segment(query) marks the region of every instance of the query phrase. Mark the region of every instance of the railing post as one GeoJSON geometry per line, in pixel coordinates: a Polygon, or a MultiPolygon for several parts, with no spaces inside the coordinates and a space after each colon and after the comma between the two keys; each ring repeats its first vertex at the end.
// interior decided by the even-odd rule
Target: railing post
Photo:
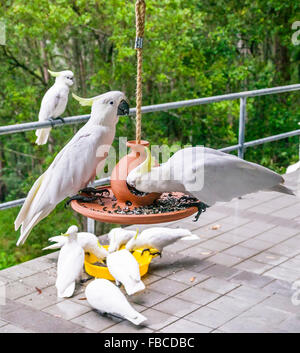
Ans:
{"type": "Polygon", "coordinates": [[[87,218],[87,232],[94,234],[95,234],[95,220],[90,218],[87,218]]]}
{"type": "Polygon", "coordinates": [[[239,126],[239,131],[238,142],[240,146],[239,145],[238,152],[238,157],[242,159],[244,158],[244,148],[245,136],[245,132],[246,112],[246,97],[241,97],[240,100],[240,107],[239,126]]]}

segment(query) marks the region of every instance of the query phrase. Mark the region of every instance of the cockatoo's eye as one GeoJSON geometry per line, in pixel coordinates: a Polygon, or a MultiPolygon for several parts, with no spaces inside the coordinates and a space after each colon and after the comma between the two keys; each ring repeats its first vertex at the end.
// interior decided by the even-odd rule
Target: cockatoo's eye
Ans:
{"type": "Polygon", "coordinates": [[[110,104],[113,105],[115,103],[112,101],[110,101],[110,104]]]}

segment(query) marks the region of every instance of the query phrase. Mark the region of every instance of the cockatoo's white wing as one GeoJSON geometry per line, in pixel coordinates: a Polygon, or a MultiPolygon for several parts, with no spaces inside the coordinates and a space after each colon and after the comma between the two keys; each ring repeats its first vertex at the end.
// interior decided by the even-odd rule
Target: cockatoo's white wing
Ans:
{"type": "Polygon", "coordinates": [[[63,149],[57,156],[46,172],[37,180],[30,191],[20,212],[15,222],[15,228],[18,229],[22,224],[21,235],[16,245],[23,244],[31,230],[40,220],[44,218],[54,209],[56,205],[67,197],[75,195],[79,190],[88,185],[90,181],[94,180],[97,163],[103,162],[106,157],[96,157],[97,148],[101,142],[101,137],[105,130],[102,126],[92,126],[91,132],[84,128],[81,134],[76,135],[63,149]]]}
{"type": "Polygon", "coordinates": [[[131,295],[135,293],[145,289],[145,286],[141,280],[138,262],[136,260],[132,254],[128,250],[123,249],[123,250],[118,251],[108,254],[106,261],[107,265],[109,271],[116,280],[124,285],[127,294],[131,295]]]}
{"type": "Polygon", "coordinates": [[[123,294],[114,284],[109,281],[105,279],[96,279],[88,284],[86,288],[85,293],[88,303],[95,309],[102,313],[106,313],[127,319],[136,325],[138,325],[147,320],[148,319],[139,313],[132,307],[123,294]]]}
{"type": "Polygon", "coordinates": [[[81,276],[82,269],[84,262],[84,252],[82,248],[75,242],[68,244],[64,245],[61,250],[59,255],[57,267],[57,274],[56,285],[58,297],[69,297],[73,295],[75,288],[76,281],[81,276]]]}
{"type": "Polygon", "coordinates": [[[196,148],[190,148],[188,152],[189,160],[185,165],[183,185],[186,191],[203,202],[210,206],[219,201],[229,201],[236,197],[261,190],[288,191],[290,190],[281,185],[285,181],[280,175],[267,168],[241,159],[235,156],[217,151],[208,148],[204,148],[204,156],[196,161],[193,157],[193,153],[197,152],[196,148]]]}

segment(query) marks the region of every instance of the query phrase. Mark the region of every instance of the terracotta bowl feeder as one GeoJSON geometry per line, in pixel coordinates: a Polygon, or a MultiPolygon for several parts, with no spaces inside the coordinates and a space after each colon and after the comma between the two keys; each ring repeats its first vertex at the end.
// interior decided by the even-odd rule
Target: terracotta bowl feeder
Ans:
{"type": "Polygon", "coordinates": [[[126,179],[129,173],[146,159],[146,153],[144,147],[149,146],[149,142],[141,140],[139,144],[134,141],[128,141],[127,145],[131,150],[129,154],[122,158],[112,171],[110,185],[97,188],[99,191],[106,189],[110,192],[104,195],[98,200],[91,202],[83,202],[75,200],[71,201],[71,207],[77,212],[87,217],[103,222],[117,224],[151,224],[167,222],[181,219],[190,216],[198,211],[197,207],[180,206],[179,200],[186,195],[182,193],[167,193],[163,194],[153,193],[141,193],[136,190],[131,190],[128,186],[126,179]],[[170,202],[174,207],[170,207],[170,202]],[[168,208],[165,207],[168,203],[168,208]]]}

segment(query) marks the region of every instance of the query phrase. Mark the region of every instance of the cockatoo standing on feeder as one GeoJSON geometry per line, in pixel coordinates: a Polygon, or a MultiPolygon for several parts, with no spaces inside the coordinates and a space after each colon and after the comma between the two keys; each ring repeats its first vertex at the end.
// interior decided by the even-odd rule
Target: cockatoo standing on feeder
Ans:
{"type": "Polygon", "coordinates": [[[57,266],[57,278],[56,280],[57,296],[61,298],[64,297],[71,297],[74,293],[76,282],[80,279],[84,262],[84,251],[78,242],[77,236],[78,232],[77,226],[73,226],[69,227],[67,231],[63,236],[66,237],[66,243],[62,247],[59,253],[58,261],[57,266]]]}
{"type": "MultiPolygon", "coordinates": [[[[39,115],[39,122],[44,122],[48,120],[52,121],[58,118],[64,120],[59,116],[64,113],[67,105],[69,92],[69,88],[73,85],[74,81],[73,80],[74,76],[72,71],[67,70],[59,72],[55,72],[48,70],[51,76],[56,77],[55,82],[53,86],[46,92],[42,100],[39,115]]],[[[51,128],[45,128],[36,130],[36,144],[42,145],[46,144],[51,130],[51,128]]]]}
{"type": "Polygon", "coordinates": [[[96,310],[102,314],[111,314],[109,315],[120,317],[130,321],[136,325],[138,325],[147,320],[147,318],[135,310],[130,304],[127,300],[125,296],[118,287],[108,280],[104,279],[96,279],[88,284],[85,291],[85,295],[89,304],[96,310]]]}
{"type": "Polygon", "coordinates": [[[159,193],[168,192],[181,192],[200,200],[192,205],[198,207],[196,221],[203,210],[219,201],[222,202],[229,201],[236,197],[262,190],[267,191],[274,191],[294,195],[293,191],[283,185],[284,181],[283,177],[269,169],[254,163],[249,162],[232,155],[216,150],[210,148],[200,147],[190,147],[178,151],[166,162],[157,167],[153,166],[151,154],[147,147],[147,159],[140,165],[130,172],[127,178],[128,184],[142,192],[155,192],[159,193]]]}
{"type": "MultiPolygon", "coordinates": [[[[119,91],[111,91],[90,99],[85,99],[74,96],[82,105],[87,105],[92,106],[90,119],[76,134],[65,147],[61,150],[47,170],[37,179],[29,192],[25,201],[15,221],[15,227],[16,231],[21,225],[21,234],[18,240],[17,245],[23,244],[34,226],[50,214],[57,204],[66,198],[77,194],[81,190],[87,187],[90,182],[94,181],[97,174],[101,172],[104,167],[107,156],[115,135],[115,130],[119,115],[126,115],[129,111],[129,106],[123,93],[119,91]]],[[[88,202],[96,199],[96,196],[90,199],[79,195],[72,198],[88,202]]]]}
{"type": "Polygon", "coordinates": [[[123,284],[128,295],[134,294],[145,289],[145,285],[141,280],[140,274],[139,265],[134,256],[126,249],[124,249],[108,254],[106,261],[107,267],[112,276],[115,278],[117,284],[121,283],[123,284]]]}
{"type": "MultiPolygon", "coordinates": [[[[84,251],[85,252],[91,253],[97,257],[97,259],[101,261],[105,259],[108,253],[106,249],[100,244],[98,239],[94,234],[86,232],[79,232],[77,235],[77,241],[84,251]]],[[[51,245],[44,248],[42,249],[45,250],[50,250],[63,248],[61,247],[68,242],[68,238],[63,235],[58,235],[60,236],[55,236],[48,239],[49,241],[55,243],[51,245]]]]}

